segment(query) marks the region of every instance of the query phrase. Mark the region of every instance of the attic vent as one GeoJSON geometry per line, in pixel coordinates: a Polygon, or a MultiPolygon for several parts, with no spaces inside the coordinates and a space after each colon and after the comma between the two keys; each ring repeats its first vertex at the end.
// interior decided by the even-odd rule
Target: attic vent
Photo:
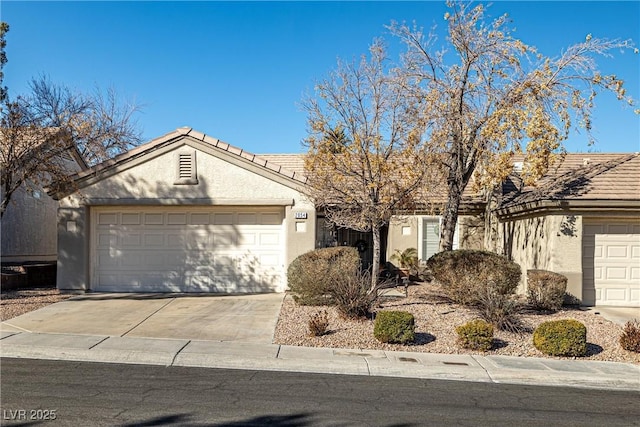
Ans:
{"type": "Polygon", "coordinates": [[[523,168],[523,162],[519,161],[518,162],[514,162],[513,170],[518,173],[522,172],[523,168]]]}
{"type": "Polygon", "coordinates": [[[176,180],[174,184],[178,185],[189,184],[197,184],[196,161],[195,151],[182,151],[176,154],[176,180]]]}
{"type": "Polygon", "coordinates": [[[583,166],[586,166],[590,164],[591,162],[590,158],[583,158],[583,166]]]}

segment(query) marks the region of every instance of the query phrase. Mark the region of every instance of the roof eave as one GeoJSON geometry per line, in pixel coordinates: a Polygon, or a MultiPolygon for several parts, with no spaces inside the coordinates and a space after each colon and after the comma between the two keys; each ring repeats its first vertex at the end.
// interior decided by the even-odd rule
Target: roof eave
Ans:
{"type": "Polygon", "coordinates": [[[614,200],[608,199],[594,199],[586,200],[539,200],[510,206],[501,208],[495,211],[497,215],[500,219],[504,219],[539,213],[543,212],[547,213],[573,211],[588,212],[617,212],[634,211],[636,212],[640,210],[640,199],[618,199],[614,200]]]}

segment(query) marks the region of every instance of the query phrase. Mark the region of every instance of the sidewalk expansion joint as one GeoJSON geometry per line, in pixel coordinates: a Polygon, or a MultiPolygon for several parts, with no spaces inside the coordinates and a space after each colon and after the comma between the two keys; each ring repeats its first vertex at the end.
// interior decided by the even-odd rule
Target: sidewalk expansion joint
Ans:
{"type": "Polygon", "coordinates": [[[174,364],[178,356],[191,342],[191,340],[188,340],[176,353],[173,357],[171,363],[167,366],[174,366],[174,364]]]}
{"type": "MultiPolygon", "coordinates": [[[[497,383],[494,378],[493,378],[489,372],[481,362],[477,359],[475,355],[470,355],[470,356],[483,370],[486,374],[489,379],[492,383],[497,383]]],[[[487,359],[483,357],[485,360],[486,361],[487,359]]]]}
{"type": "Polygon", "coordinates": [[[104,342],[109,338],[111,337],[106,336],[108,337],[105,337],[101,340],[95,344],[89,347],[89,350],[91,350],[100,344],[104,342]]]}
{"type": "Polygon", "coordinates": [[[153,312],[146,317],[134,326],[122,334],[121,337],[123,337],[135,329],[150,318],[168,305],[175,301],[176,298],[171,298],[167,303],[163,305],[153,312]]]}
{"type": "Polygon", "coordinates": [[[278,359],[279,358],[279,354],[281,350],[282,346],[280,345],[278,345],[277,351],[275,357],[275,359],[278,359]]]}
{"type": "Polygon", "coordinates": [[[5,321],[1,323],[3,323],[11,327],[18,329],[22,332],[33,333],[32,331],[28,330],[12,324],[6,321],[5,321]]]}

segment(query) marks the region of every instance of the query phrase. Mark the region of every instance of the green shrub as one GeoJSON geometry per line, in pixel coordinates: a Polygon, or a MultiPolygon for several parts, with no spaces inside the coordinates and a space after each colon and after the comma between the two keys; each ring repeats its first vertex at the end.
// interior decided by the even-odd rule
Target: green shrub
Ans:
{"type": "Polygon", "coordinates": [[[356,248],[350,247],[330,247],[311,251],[299,256],[289,265],[287,273],[289,290],[293,292],[295,301],[302,305],[318,305],[331,304],[330,291],[331,286],[340,278],[353,275],[358,271],[360,264],[360,258],[356,248]]]}
{"type": "Polygon", "coordinates": [[[327,333],[328,325],[329,325],[328,314],[326,310],[323,310],[316,313],[311,316],[308,323],[309,331],[309,335],[314,336],[321,336],[327,333]]]}
{"type": "Polygon", "coordinates": [[[454,250],[437,253],[428,259],[427,264],[435,279],[442,285],[444,293],[452,300],[463,305],[474,305],[478,303],[479,294],[488,287],[501,295],[510,295],[514,294],[519,283],[521,275],[521,269],[519,265],[500,255],[490,252],[474,250],[454,250]]]}
{"type": "Polygon", "coordinates": [[[492,348],[494,330],[492,325],[483,320],[474,320],[455,328],[458,335],[458,343],[464,348],[475,350],[487,351],[492,348]]]}
{"type": "Polygon", "coordinates": [[[533,336],[533,342],[535,347],[542,352],[548,355],[557,356],[585,356],[587,348],[586,335],[587,331],[585,325],[574,319],[564,319],[562,320],[550,321],[540,324],[535,330],[533,336]]]}
{"type": "Polygon", "coordinates": [[[376,299],[376,293],[370,293],[371,277],[369,271],[363,271],[357,270],[350,274],[340,277],[334,279],[333,283],[329,285],[329,292],[332,301],[341,315],[348,318],[352,318],[365,317],[370,314],[371,309],[376,299]]]}
{"type": "Polygon", "coordinates": [[[560,274],[549,271],[541,270],[527,270],[527,299],[530,306],[536,310],[555,311],[561,308],[563,303],[567,286],[567,277],[560,274]]]}
{"type": "Polygon", "coordinates": [[[620,337],[620,341],[621,347],[625,350],[640,353],[640,322],[636,320],[626,322],[622,335],[620,337]]]}
{"type": "Polygon", "coordinates": [[[415,325],[414,316],[410,313],[403,311],[381,311],[377,313],[374,325],[374,335],[377,340],[384,343],[406,343],[413,342],[415,338],[415,325]]]}

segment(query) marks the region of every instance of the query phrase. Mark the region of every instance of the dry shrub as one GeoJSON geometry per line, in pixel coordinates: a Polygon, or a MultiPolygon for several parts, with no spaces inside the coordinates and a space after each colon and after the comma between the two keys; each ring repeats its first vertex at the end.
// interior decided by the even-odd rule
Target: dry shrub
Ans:
{"type": "Polygon", "coordinates": [[[357,270],[354,273],[335,279],[329,290],[332,300],[340,314],[347,318],[355,318],[368,316],[376,299],[376,292],[369,292],[371,280],[370,272],[357,270]]]}
{"type": "Polygon", "coordinates": [[[441,284],[446,295],[453,301],[465,305],[472,306],[477,304],[487,288],[500,295],[511,295],[515,293],[521,276],[521,269],[519,265],[503,256],[490,252],[474,250],[454,250],[437,253],[428,259],[427,264],[436,280],[441,284]]]}
{"type": "Polygon", "coordinates": [[[568,280],[566,276],[549,271],[541,270],[527,270],[527,299],[530,306],[534,309],[544,311],[556,311],[560,309],[564,301],[568,280]]]}
{"type": "Polygon", "coordinates": [[[326,310],[321,310],[310,317],[308,322],[309,334],[311,336],[321,336],[326,334],[329,326],[328,314],[326,310]]]}
{"type": "Polygon", "coordinates": [[[301,255],[289,265],[287,273],[289,290],[294,294],[294,300],[300,305],[322,305],[331,304],[331,288],[336,281],[344,277],[353,276],[358,271],[360,264],[360,258],[356,248],[348,247],[333,247],[314,250],[301,255]]]}
{"type": "Polygon", "coordinates": [[[516,333],[523,331],[524,327],[519,315],[520,311],[520,305],[514,296],[501,294],[490,288],[488,287],[476,292],[476,301],[473,308],[482,319],[496,326],[498,329],[516,333]]]}
{"type": "Polygon", "coordinates": [[[624,327],[623,332],[620,337],[620,344],[623,349],[629,351],[633,352],[640,353],[640,322],[637,320],[627,321],[624,327]]]}

